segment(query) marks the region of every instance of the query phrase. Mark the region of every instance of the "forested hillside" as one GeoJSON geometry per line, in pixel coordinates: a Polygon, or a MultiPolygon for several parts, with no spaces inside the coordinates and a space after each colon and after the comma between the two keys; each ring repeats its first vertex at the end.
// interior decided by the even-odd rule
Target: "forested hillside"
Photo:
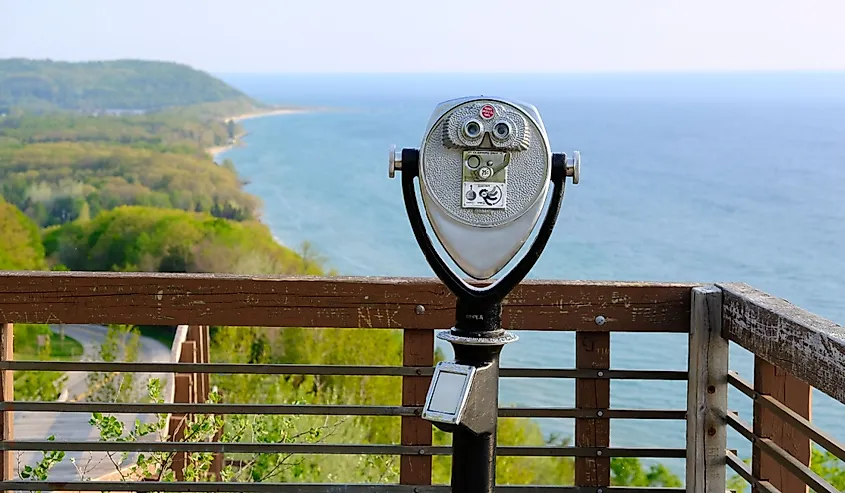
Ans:
{"type": "Polygon", "coordinates": [[[259,204],[258,199],[242,190],[240,181],[231,166],[219,166],[203,154],[199,155],[157,151],[141,148],[92,142],[59,142],[0,146],[0,192],[42,227],[96,216],[99,212],[123,205],[141,205],[211,213],[218,217],[240,220],[255,218],[259,204]]]}
{"type": "Polygon", "coordinates": [[[170,62],[127,60],[80,62],[62,62],[46,60],[0,59],[0,113],[7,112],[12,108],[20,108],[27,111],[77,110],[86,112],[112,110],[156,110],[169,107],[235,101],[244,109],[262,106],[244,94],[216,78],[185,65],[170,62]]]}
{"type": "Polygon", "coordinates": [[[99,142],[162,151],[197,154],[207,147],[225,145],[235,132],[225,121],[212,119],[204,120],[183,115],[181,111],[171,110],[164,112],[130,116],[88,115],[67,112],[38,116],[29,114],[11,115],[0,119],[0,145],[21,145],[46,142],[99,142]]]}

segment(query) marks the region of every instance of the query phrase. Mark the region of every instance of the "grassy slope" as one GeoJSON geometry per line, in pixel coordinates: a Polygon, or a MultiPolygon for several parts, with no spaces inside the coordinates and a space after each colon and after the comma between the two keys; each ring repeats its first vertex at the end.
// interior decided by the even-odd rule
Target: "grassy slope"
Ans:
{"type": "Polygon", "coordinates": [[[48,341],[50,348],[49,359],[64,361],[78,360],[83,355],[83,346],[73,338],[66,336],[62,338],[60,333],[53,332],[47,325],[25,324],[15,324],[14,329],[14,358],[22,360],[39,360],[41,350],[38,345],[38,335],[49,335],[48,341]]]}

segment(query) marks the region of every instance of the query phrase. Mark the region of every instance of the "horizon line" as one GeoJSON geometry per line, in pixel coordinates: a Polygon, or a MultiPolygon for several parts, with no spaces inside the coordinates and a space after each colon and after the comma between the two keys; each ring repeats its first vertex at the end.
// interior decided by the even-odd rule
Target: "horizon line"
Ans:
{"type": "Polygon", "coordinates": [[[529,71],[507,72],[431,71],[290,71],[255,71],[203,70],[211,74],[228,75],[384,75],[419,76],[443,75],[454,76],[473,76],[484,75],[507,76],[553,76],[557,75],[578,76],[605,75],[766,75],[776,74],[781,75],[815,74],[820,75],[845,75],[845,68],[839,69],[705,69],[683,70],[611,70],[589,71],[529,71]]]}
{"type": "Polygon", "coordinates": [[[425,71],[413,70],[365,70],[361,71],[355,70],[264,70],[208,69],[186,62],[174,60],[151,58],[124,57],[93,59],[59,59],[47,57],[5,56],[0,57],[0,61],[7,60],[22,60],[38,62],[54,62],[74,64],[108,62],[132,61],[179,64],[212,74],[239,75],[405,75],[414,76],[437,75],[462,76],[485,75],[508,76],[542,76],[565,75],[569,76],[588,75],[770,75],[812,74],[819,75],[845,75],[845,67],[835,68],[687,68],[680,69],[662,68],[624,69],[609,68],[603,69],[524,70],[509,72],[496,71],[434,70],[425,71]]]}

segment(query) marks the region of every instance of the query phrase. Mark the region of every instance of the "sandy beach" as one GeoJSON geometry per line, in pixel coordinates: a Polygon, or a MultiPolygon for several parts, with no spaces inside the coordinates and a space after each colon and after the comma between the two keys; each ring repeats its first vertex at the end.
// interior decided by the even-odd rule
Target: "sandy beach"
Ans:
{"type": "Polygon", "coordinates": [[[223,152],[232,148],[234,146],[230,145],[226,145],[228,146],[216,146],[207,148],[206,151],[210,154],[212,158],[214,158],[219,154],[223,152]]]}
{"type": "MultiPolygon", "coordinates": [[[[235,115],[225,118],[224,121],[232,120],[238,122],[245,120],[270,116],[274,116],[301,113],[310,111],[306,109],[286,108],[274,108],[272,109],[264,109],[238,115],[235,115]]],[[[230,149],[237,145],[240,140],[244,135],[243,134],[237,136],[233,145],[215,146],[207,148],[206,151],[210,154],[212,158],[216,158],[217,155],[230,149]]]]}
{"type": "Polygon", "coordinates": [[[275,109],[270,109],[260,110],[230,117],[225,119],[227,120],[231,119],[237,122],[249,119],[271,116],[291,114],[308,112],[306,109],[284,108],[277,108],[275,109]]]}

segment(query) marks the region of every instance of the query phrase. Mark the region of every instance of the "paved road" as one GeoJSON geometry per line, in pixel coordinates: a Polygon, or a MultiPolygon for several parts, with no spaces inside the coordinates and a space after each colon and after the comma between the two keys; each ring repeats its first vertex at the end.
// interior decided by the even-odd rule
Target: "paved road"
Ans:
{"type": "MultiPolygon", "coordinates": [[[[22,440],[44,440],[54,434],[56,441],[96,441],[100,438],[98,430],[89,424],[91,413],[14,412],[15,438],[22,440]]],[[[116,472],[116,468],[105,452],[68,452],[63,462],[54,466],[49,475],[50,480],[69,481],[95,478],[116,472]],[[75,458],[75,465],[71,462],[70,458],[75,458]]],[[[105,339],[107,328],[95,325],[64,325],[65,334],[80,342],[84,348],[83,359],[91,361],[99,360],[99,348],[105,339]]],[[[149,362],[166,362],[170,360],[170,349],[157,340],[141,336],[138,361],[149,362]]],[[[62,398],[70,401],[85,400],[88,390],[85,372],[71,372],[62,398]]],[[[40,452],[17,452],[16,469],[20,465],[33,464],[43,456],[40,452]]],[[[146,422],[155,418],[151,415],[117,414],[116,417],[121,420],[128,429],[132,429],[136,418],[146,422]]],[[[146,381],[150,378],[159,378],[165,381],[169,381],[170,374],[158,373],[156,374],[139,374],[136,379],[146,381]]],[[[119,460],[119,454],[112,454],[115,460],[119,460]]],[[[54,325],[53,329],[58,332],[59,327],[54,325]]]]}

